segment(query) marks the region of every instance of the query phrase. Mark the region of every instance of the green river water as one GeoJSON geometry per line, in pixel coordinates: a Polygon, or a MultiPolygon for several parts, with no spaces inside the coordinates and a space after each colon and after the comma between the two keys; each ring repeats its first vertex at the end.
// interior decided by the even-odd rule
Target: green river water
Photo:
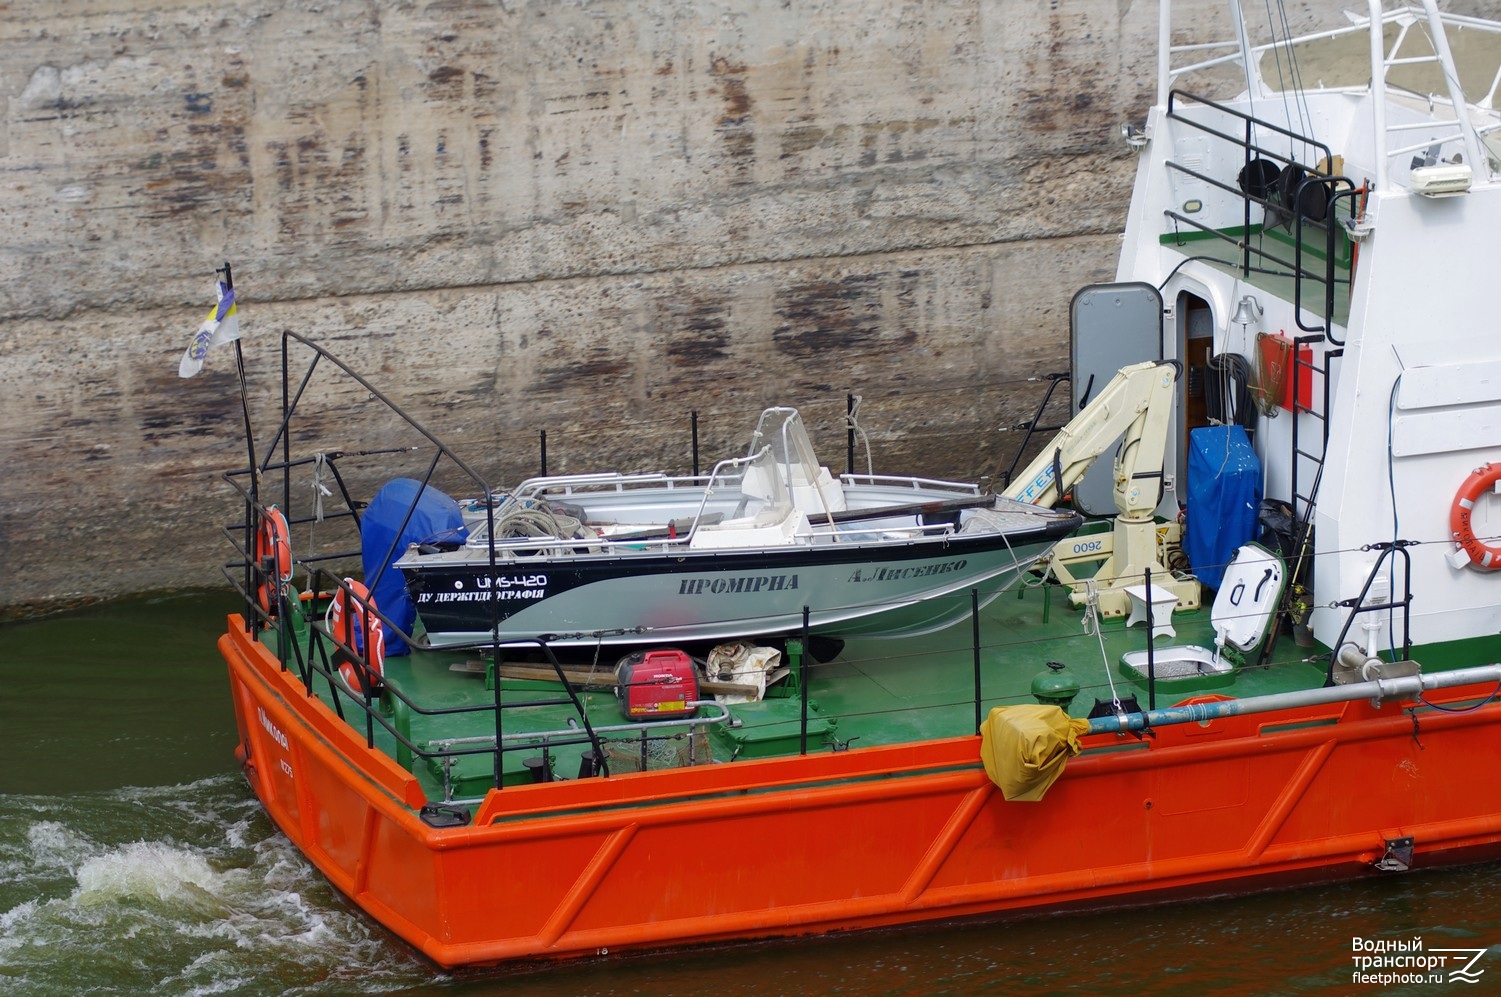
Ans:
{"type": "MultiPolygon", "coordinates": [[[[372,922],[332,889],[273,828],[249,792],[233,760],[234,721],[215,641],[234,602],[223,593],[194,593],[120,602],[46,619],[0,626],[0,994],[503,994],[507,995],[812,994],[874,995],[1100,993],[1393,994],[1501,992],[1501,918],[1501,870],[1494,866],[1375,879],[1348,885],[1095,914],[1040,917],[1021,922],[940,926],[807,941],[746,945],[527,971],[443,973],[372,922]],[[1488,949],[1477,962],[1480,983],[1358,981],[1353,977],[1356,939],[1410,941],[1418,936],[1426,948],[1488,949]]],[[[796,847],[794,843],[755,842],[746,847],[796,847]]]]}

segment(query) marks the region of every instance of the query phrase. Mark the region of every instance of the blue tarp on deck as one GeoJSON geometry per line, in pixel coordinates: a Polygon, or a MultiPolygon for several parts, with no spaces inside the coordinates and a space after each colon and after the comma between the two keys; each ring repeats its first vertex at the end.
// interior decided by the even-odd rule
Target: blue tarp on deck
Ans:
{"type": "Polygon", "coordinates": [[[1209,588],[1219,589],[1226,566],[1237,548],[1256,537],[1262,484],[1260,462],[1243,428],[1239,426],[1211,426],[1190,431],[1187,476],[1187,508],[1184,550],[1194,574],[1209,588]]]}
{"type": "MultiPolygon", "coordinates": [[[[416,618],[415,608],[406,589],[403,573],[387,563],[402,557],[409,545],[432,539],[463,541],[467,536],[458,504],[443,492],[410,478],[398,478],[390,481],[377,492],[361,517],[362,560],[365,580],[377,579],[370,587],[372,596],[380,612],[399,625],[404,632],[410,633],[416,618]]],[[[387,630],[385,634],[385,648],[388,655],[408,653],[408,645],[401,637],[387,630]]]]}

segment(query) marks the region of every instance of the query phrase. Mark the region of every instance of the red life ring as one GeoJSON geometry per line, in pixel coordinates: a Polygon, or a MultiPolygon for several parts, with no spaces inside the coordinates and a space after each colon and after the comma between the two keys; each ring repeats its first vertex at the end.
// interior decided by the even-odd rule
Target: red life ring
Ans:
{"type": "MultiPolygon", "coordinates": [[[[363,657],[363,669],[368,679],[369,690],[373,691],[381,686],[385,652],[382,620],[373,612],[375,604],[365,584],[346,577],[343,584],[336,593],[328,611],[327,624],[329,631],[336,641],[363,657]],[[372,611],[367,614],[367,605],[372,611]]],[[[346,657],[338,670],[346,683],[354,692],[363,692],[359,669],[354,661],[346,657]]]]}
{"type": "Polygon", "coordinates": [[[1501,546],[1488,545],[1479,541],[1475,535],[1472,523],[1472,509],[1482,494],[1490,490],[1501,477],[1501,464],[1488,463],[1474,470],[1461,486],[1454,499],[1450,513],[1451,536],[1470,559],[1471,563],[1484,570],[1501,570],[1501,546]]]}
{"type": "Polygon", "coordinates": [[[280,589],[290,581],[292,576],[292,561],[288,525],[284,514],[273,505],[262,515],[255,541],[255,560],[262,579],[256,590],[257,601],[262,611],[271,616],[275,616],[279,602],[280,589]],[[265,573],[266,563],[274,559],[275,586],[273,590],[271,577],[265,573]]]}

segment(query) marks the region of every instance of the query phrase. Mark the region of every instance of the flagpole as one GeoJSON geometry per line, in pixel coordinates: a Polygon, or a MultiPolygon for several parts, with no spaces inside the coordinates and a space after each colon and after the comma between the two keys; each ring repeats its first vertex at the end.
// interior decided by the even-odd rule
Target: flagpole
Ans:
{"type": "MultiPolygon", "coordinates": [[[[252,499],[259,506],[259,472],[256,460],[250,415],[248,405],[248,386],[241,340],[237,337],[234,341],[248,459],[251,473],[250,487],[252,499]]],[[[229,261],[225,261],[224,266],[217,272],[223,274],[226,291],[233,291],[232,267],[229,261]]]]}
{"type": "MultiPolygon", "coordinates": [[[[248,404],[248,388],[241,340],[237,337],[234,342],[250,477],[249,485],[250,497],[246,519],[245,549],[248,553],[245,586],[246,593],[254,591],[257,583],[256,573],[263,570],[263,566],[254,563],[254,552],[260,523],[259,472],[255,456],[254,442],[248,404]]],[[[226,260],[222,269],[215,273],[222,272],[226,291],[233,292],[232,270],[230,262],[226,260]]],[[[251,613],[247,611],[245,619],[247,630],[254,630],[258,625],[251,613]]]]}

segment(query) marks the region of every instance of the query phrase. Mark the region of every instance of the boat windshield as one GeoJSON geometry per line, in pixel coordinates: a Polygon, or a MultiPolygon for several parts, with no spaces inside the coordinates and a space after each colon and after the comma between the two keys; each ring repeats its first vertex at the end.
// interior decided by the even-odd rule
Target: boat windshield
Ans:
{"type": "Polygon", "coordinates": [[[791,484],[785,474],[786,467],[779,460],[775,447],[764,444],[758,452],[736,461],[725,461],[714,469],[709,486],[709,494],[713,496],[734,491],[736,475],[740,497],[734,510],[729,513],[731,519],[762,515],[778,520],[789,512],[794,500],[791,484]]]}
{"type": "Polygon", "coordinates": [[[820,464],[804,424],[797,410],[788,406],[764,409],[752,437],[747,457],[758,455],[762,450],[769,451],[782,497],[812,516],[843,508],[842,498],[827,469],[820,464]]]}
{"type": "Polygon", "coordinates": [[[804,467],[813,474],[806,476],[808,481],[815,477],[819,464],[810,439],[799,413],[796,408],[778,407],[764,410],[752,435],[747,457],[753,456],[764,447],[770,447],[776,462],[788,467],[804,467]]]}

